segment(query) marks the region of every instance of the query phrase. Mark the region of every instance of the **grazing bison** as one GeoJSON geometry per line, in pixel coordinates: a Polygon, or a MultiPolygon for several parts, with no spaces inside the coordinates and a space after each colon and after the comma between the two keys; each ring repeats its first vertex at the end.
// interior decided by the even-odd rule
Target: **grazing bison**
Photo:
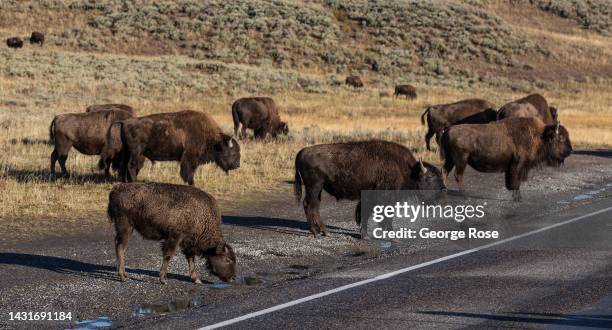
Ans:
{"type": "MultiPolygon", "coordinates": [[[[431,151],[430,140],[435,134],[437,142],[445,129],[453,125],[464,119],[489,109],[488,114],[493,111],[493,104],[483,99],[466,99],[455,103],[434,105],[427,108],[421,115],[421,123],[425,126],[425,115],[427,115],[427,121],[428,129],[425,138],[427,149],[431,151]]],[[[495,120],[495,116],[491,120],[487,114],[473,117],[472,123],[486,123],[495,120]],[[475,122],[477,119],[483,119],[483,122],[475,122]]]]}
{"type": "Polygon", "coordinates": [[[275,137],[279,134],[288,134],[289,130],[288,125],[281,120],[274,100],[268,97],[250,97],[236,100],[232,105],[232,114],[234,126],[234,135],[242,138],[246,138],[246,129],[253,129],[255,138],[263,139],[268,133],[275,137]],[[240,133],[239,132],[240,127],[242,127],[240,133]]]}
{"type": "Polygon", "coordinates": [[[44,46],[43,45],[45,38],[44,34],[40,32],[35,32],[37,31],[33,32],[32,33],[30,37],[30,44],[39,44],[40,46],[44,46]]]}
{"type": "Polygon", "coordinates": [[[345,84],[351,86],[355,88],[360,88],[364,86],[364,85],[360,77],[358,76],[348,76],[345,81],[345,84]]]}
{"type": "Polygon", "coordinates": [[[54,145],[54,149],[51,155],[50,168],[51,175],[55,177],[55,164],[58,159],[61,168],[62,176],[67,177],[69,174],[65,166],[69,150],[73,147],[83,154],[90,155],[101,155],[99,167],[104,168],[106,177],[110,177],[110,166],[112,161],[118,168],[119,153],[108,150],[107,140],[106,136],[109,129],[114,122],[127,119],[132,118],[132,115],[124,111],[116,110],[111,111],[87,113],[71,113],[55,116],[50,125],[50,140],[54,145]]]}
{"type": "Polygon", "coordinates": [[[558,166],[573,152],[568,132],[564,127],[559,125],[545,125],[539,120],[535,118],[510,118],[495,123],[475,125],[457,125],[449,128],[442,134],[440,153],[444,160],[443,171],[445,179],[455,167],[455,177],[461,189],[463,189],[463,173],[468,164],[477,171],[484,172],[505,172],[505,184],[507,189],[512,191],[514,200],[520,201],[520,184],[528,178],[528,173],[530,169],[543,163],[549,166],[558,166]]]}
{"type": "Polygon", "coordinates": [[[6,43],[9,48],[22,48],[23,46],[23,42],[21,38],[17,37],[11,37],[6,40],[6,43]]]}
{"type": "Polygon", "coordinates": [[[132,115],[136,115],[134,110],[131,106],[123,104],[97,104],[95,105],[91,105],[87,106],[86,111],[87,112],[107,111],[110,110],[120,110],[128,112],[132,114],[132,115]]]}
{"type": "MultiPolygon", "coordinates": [[[[305,187],[305,196],[303,204],[307,219],[310,225],[310,230],[316,238],[317,233],[326,234],[325,224],[320,220],[319,209],[322,189],[326,191],[337,199],[359,200],[361,190],[440,189],[445,189],[440,171],[433,165],[417,161],[408,148],[396,143],[378,140],[316,145],[304,148],[297,154],[295,161],[295,179],[294,184],[295,194],[299,202],[302,198],[302,183],[305,187]]],[[[356,223],[360,224],[360,203],[356,209],[356,223]]]]}
{"type": "MultiPolygon", "coordinates": [[[[124,181],[131,182],[135,181],[139,172],[143,165],[145,157],[152,161],[180,161],[180,175],[183,180],[190,185],[194,184],[193,177],[198,166],[213,161],[226,172],[236,169],[240,166],[240,148],[235,139],[223,133],[215,121],[206,113],[187,110],[178,112],[155,114],[123,121],[119,123],[120,127],[123,159],[121,173],[124,181]]],[[[112,136],[108,140],[116,140],[112,136]]],[[[113,130],[108,131],[112,135],[113,130]]]]}
{"type": "Polygon", "coordinates": [[[500,108],[498,112],[498,120],[507,118],[526,117],[534,117],[542,120],[544,124],[551,125],[558,122],[557,109],[549,106],[545,98],[539,94],[532,94],[518,100],[508,103],[500,108]]]}
{"type": "Polygon", "coordinates": [[[114,224],[116,233],[115,242],[119,278],[123,281],[129,279],[125,270],[125,254],[130,237],[135,228],[143,238],[156,241],[163,240],[162,246],[163,260],[160,272],[160,282],[166,285],[166,276],[169,262],[179,247],[187,259],[190,276],[195,283],[202,283],[196,272],[195,257],[200,256],[207,259],[207,267],[210,273],[226,282],[235,280],[236,257],[232,248],[224,241],[221,230],[221,215],[215,198],[203,191],[193,187],[159,183],[130,183],[116,185],[110,192],[107,212],[110,220],[114,224]]]}
{"type": "Polygon", "coordinates": [[[400,95],[405,95],[406,98],[415,99],[417,98],[416,89],[414,86],[409,85],[405,84],[407,85],[397,85],[395,88],[394,96],[397,97],[400,95]]]}

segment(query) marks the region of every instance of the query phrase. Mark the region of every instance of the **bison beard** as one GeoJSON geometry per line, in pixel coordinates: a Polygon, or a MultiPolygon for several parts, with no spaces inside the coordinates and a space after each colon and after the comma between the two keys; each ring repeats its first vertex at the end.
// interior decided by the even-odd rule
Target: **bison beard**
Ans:
{"type": "MultiPolygon", "coordinates": [[[[324,224],[320,218],[319,209],[322,189],[337,199],[359,200],[362,190],[372,190],[431,189],[436,190],[445,189],[440,171],[433,165],[416,160],[409,149],[396,143],[378,140],[316,145],[302,149],[296,156],[294,190],[299,202],[302,198],[302,185],[305,185],[305,196],[303,202],[304,210],[310,226],[310,230],[315,237],[319,233],[325,236],[327,232],[324,224]]],[[[356,223],[360,224],[360,202],[356,208],[356,223]]]]}
{"type": "Polygon", "coordinates": [[[520,183],[528,178],[528,173],[530,169],[543,163],[549,166],[559,166],[573,151],[567,130],[558,124],[545,126],[538,118],[511,118],[494,123],[483,125],[459,125],[451,127],[442,134],[440,153],[444,161],[443,170],[444,179],[455,167],[455,177],[461,190],[463,187],[463,174],[468,164],[477,171],[484,172],[505,172],[505,180],[506,188],[512,191],[514,201],[520,201],[520,183]]]}

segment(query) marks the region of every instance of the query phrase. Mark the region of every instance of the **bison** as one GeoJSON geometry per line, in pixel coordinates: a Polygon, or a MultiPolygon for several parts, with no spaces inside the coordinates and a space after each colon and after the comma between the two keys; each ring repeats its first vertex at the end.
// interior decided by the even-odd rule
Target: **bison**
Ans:
{"type": "Polygon", "coordinates": [[[397,85],[395,88],[394,96],[397,97],[400,95],[404,95],[406,98],[415,99],[417,98],[416,89],[414,86],[405,84],[406,85],[397,85]]]}
{"type": "Polygon", "coordinates": [[[117,141],[112,132],[120,132],[122,155],[122,167],[120,174],[124,182],[132,182],[136,180],[138,173],[143,165],[145,157],[152,161],[180,161],[180,177],[191,186],[195,183],[193,177],[199,165],[214,162],[226,172],[236,169],[240,166],[240,146],[232,137],[223,133],[214,119],[207,114],[200,112],[186,110],[172,113],[162,113],[121,121],[118,128],[109,130],[109,140],[117,141]]]}
{"type": "Polygon", "coordinates": [[[202,283],[196,272],[195,257],[200,256],[207,259],[207,267],[210,273],[226,282],[234,280],[236,271],[236,257],[232,248],[224,240],[221,230],[221,215],[215,198],[206,192],[193,187],[159,183],[123,183],[114,186],[110,193],[107,212],[110,220],[114,225],[116,233],[115,244],[119,276],[122,282],[128,279],[125,269],[125,254],[130,237],[134,229],[145,239],[158,241],[163,240],[162,245],[163,260],[160,272],[160,282],[166,285],[166,276],[169,262],[179,246],[187,260],[190,276],[194,283],[202,283]]]}
{"type": "Polygon", "coordinates": [[[110,110],[120,110],[128,112],[134,115],[136,114],[134,109],[131,106],[123,104],[94,104],[96,105],[91,105],[87,106],[86,111],[87,112],[107,111],[110,110]]]}
{"type": "Polygon", "coordinates": [[[36,32],[32,32],[30,38],[30,44],[39,44],[42,48],[45,38],[45,37],[43,33],[35,31],[36,32]]]}
{"type": "Polygon", "coordinates": [[[483,172],[505,172],[505,184],[507,189],[512,191],[514,201],[520,201],[520,184],[527,179],[529,170],[544,163],[549,166],[560,166],[572,152],[572,148],[568,131],[558,123],[554,125],[545,125],[537,118],[510,118],[495,123],[471,125],[458,125],[451,127],[442,134],[440,151],[441,157],[444,161],[443,169],[444,179],[455,167],[455,177],[460,188],[463,189],[463,175],[467,164],[478,171],[483,172]]]}
{"type": "Polygon", "coordinates": [[[50,166],[50,170],[51,176],[55,176],[55,164],[59,159],[62,175],[68,178],[69,174],[65,166],[69,150],[73,147],[83,154],[90,155],[101,155],[99,165],[100,169],[104,169],[107,179],[110,175],[110,166],[112,161],[115,168],[118,169],[120,153],[112,151],[107,143],[107,132],[114,122],[132,118],[131,114],[127,112],[118,110],[113,110],[105,112],[81,113],[71,113],[55,116],[51,123],[49,128],[50,140],[54,145],[54,149],[51,155],[50,166]]]}
{"type": "MultiPolygon", "coordinates": [[[[435,135],[438,142],[444,129],[454,125],[464,119],[487,110],[489,114],[494,111],[492,103],[482,99],[466,99],[455,103],[434,105],[427,108],[421,115],[421,123],[425,126],[425,117],[427,114],[427,120],[428,130],[425,137],[426,146],[428,150],[431,150],[430,143],[430,139],[435,135]]],[[[491,118],[487,114],[473,117],[472,123],[486,123],[496,119],[495,117],[491,118]],[[483,119],[483,122],[475,122],[477,119],[483,119]]]]}
{"type": "Polygon", "coordinates": [[[532,94],[525,97],[502,106],[499,110],[497,119],[499,120],[507,118],[526,117],[534,117],[542,120],[545,125],[552,125],[558,121],[557,109],[549,106],[545,98],[539,94],[532,94]]]}
{"type": "MultiPolygon", "coordinates": [[[[440,171],[433,165],[416,160],[408,148],[396,143],[379,140],[363,141],[317,145],[304,148],[298,152],[295,161],[295,171],[294,188],[298,203],[302,198],[302,185],[305,185],[305,196],[303,202],[305,212],[312,234],[316,237],[318,233],[327,235],[325,224],[320,220],[319,209],[322,189],[326,191],[337,199],[343,199],[356,200],[360,199],[361,190],[445,189],[440,171]]],[[[361,220],[359,214],[361,206],[359,202],[356,209],[356,221],[359,226],[361,220]]]]}
{"type": "Polygon", "coordinates": [[[232,105],[232,115],[234,126],[234,135],[240,138],[246,137],[246,129],[253,129],[255,138],[261,139],[265,138],[268,133],[275,137],[279,134],[288,134],[289,130],[287,123],[281,121],[278,113],[278,109],[273,99],[268,97],[250,97],[236,100],[232,105]],[[239,133],[240,126],[241,128],[240,135],[239,133]]]}
{"type": "Polygon", "coordinates": [[[354,76],[348,76],[345,81],[345,84],[351,86],[355,88],[360,88],[364,86],[364,85],[360,77],[358,76],[354,76]]]}
{"type": "Polygon", "coordinates": [[[6,43],[9,48],[22,48],[23,46],[23,41],[21,38],[17,37],[11,37],[6,40],[6,43]]]}

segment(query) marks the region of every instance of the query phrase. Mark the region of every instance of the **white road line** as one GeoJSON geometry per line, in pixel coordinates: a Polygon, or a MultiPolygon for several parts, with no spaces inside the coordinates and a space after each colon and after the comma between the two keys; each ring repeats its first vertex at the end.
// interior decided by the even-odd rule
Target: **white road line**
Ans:
{"type": "Polygon", "coordinates": [[[306,302],[330,295],[360,286],[390,278],[401,274],[429,266],[438,263],[453,259],[496,246],[532,235],[568,224],[596,215],[612,210],[612,206],[604,209],[574,218],[558,223],[498,241],[450,255],[422,263],[377,276],[372,278],[353,283],[305,297],[258,311],[200,328],[198,330],[214,329],[233,324],[249,319],[274,312],[306,302]]]}

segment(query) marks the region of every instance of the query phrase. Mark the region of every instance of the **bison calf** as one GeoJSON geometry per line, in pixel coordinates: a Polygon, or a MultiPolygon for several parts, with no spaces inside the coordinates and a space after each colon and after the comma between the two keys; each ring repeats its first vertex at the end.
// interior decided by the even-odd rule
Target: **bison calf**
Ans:
{"type": "Polygon", "coordinates": [[[351,86],[355,88],[362,88],[364,85],[360,77],[358,76],[348,76],[345,81],[345,84],[351,86]]]}
{"type": "Polygon", "coordinates": [[[55,174],[55,165],[58,160],[62,171],[62,176],[66,177],[70,176],[65,165],[68,155],[69,150],[73,147],[83,154],[90,155],[101,155],[99,164],[100,169],[104,168],[106,177],[110,177],[110,168],[111,162],[118,164],[119,150],[112,151],[107,143],[107,132],[113,123],[133,117],[129,112],[117,110],[105,111],[107,112],[77,113],[62,114],[55,117],[52,121],[49,128],[50,140],[54,145],[54,149],[51,155],[50,164],[50,172],[53,177],[55,174]]]}
{"type": "MultiPolygon", "coordinates": [[[[319,233],[326,236],[325,224],[320,220],[319,209],[322,189],[326,191],[337,199],[343,199],[356,200],[360,199],[361,190],[370,190],[431,189],[436,190],[445,189],[440,171],[433,165],[417,161],[408,148],[396,143],[378,140],[316,145],[304,148],[297,154],[295,161],[295,179],[294,183],[295,193],[298,201],[302,199],[302,183],[305,187],[305,195],[303,204],[307,219],[310,225],[310,230],[315,237],[319,233]]],[[[356,209],[356,223],[360,225],[360,202],[356,209]]]]}
{"type": "Polygon", "coordinates": [[[417,98],[416,89],[414,86],[408,85],[397,85],[395,88],[394,96],[397,97],[400,95],[404,95],[406,98],[415,99],[417,98]]]}
{"type": "Polygon", "coordinates": [[[44,34],[40,32],[35,32],[37,31],[33,32],[32,33],[30,37],[30,44],[39,44],[40,46],[44,46],[43,45],[45,38],[44,34]]]}
{"type": "Polygon", "coordinates": [[[122,281],[129,279],[125,270],[125,254],[128,242],[135,228],[144,239],[162,241],[163,260],[160,272],[160,283],[166,284],[167,266],[179,247],[187,259],[191,279],[196,283],[201,283],[195,269],[195,256],[206,258],[209,272],[226,282],[234,280],[236,259],[233,249],[224,241],[220,227],[221,215],[214,197],[199,189],[186,186],[157,183],[117,184],[110,192],[107,212],[110,220],[114,225],[116,233],[115,242],[119,276],[122,281]]]}
{"type": "Polygon", "coordinates": [[[289,130],[288,125],[284,122],[280,120],[277,107],[273,99],[266,97],[250,97],[236,100],[232,105],[232,115],[234,126],[234,135],[240,138],[246,137],[246,129],[253,129],[255,138],[263,139],[268,133],[275,137],[279,134],[288,134],[289,130]],[[238,132],[241,127],[240,134],[238,132]]]}
{"type": "Polygon", "coordinates": [[[21,38],[17,37],[11,37],[6,40],[6,43],[9,48],[22,48],[23,46],[23,41],[21,38]]]}
{"type": "Polygon", "coordinates": [[[545,125],[537,118],[511,118],[490,124],[468,125],[460,125],[454,126],[445,131],[441,139],[440,153],[444,160],[443,171],[445,179],[455,167],[455,177],[461,190],[463,187],[463,176],[465,169],[468,164],[477,171],[484,172],[505,172],[505,180],[506,188],[512,191],[514,200],[520,201],[520,183],[526,180],[530,169],[543,163],[549,166],[558,166],[573,152],[568,131],[557,123],[556,125],[545,125]]]}

